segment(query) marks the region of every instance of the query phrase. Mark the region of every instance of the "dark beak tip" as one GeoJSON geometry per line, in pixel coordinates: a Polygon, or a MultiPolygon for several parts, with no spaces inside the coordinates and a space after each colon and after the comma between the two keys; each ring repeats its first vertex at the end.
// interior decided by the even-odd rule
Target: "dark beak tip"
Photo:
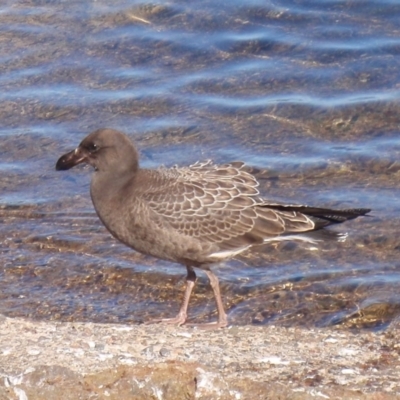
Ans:
{"type": "Polygon", "coordinates": [[[68,165],[66,164],[64,156],[63,156],[59,158],[55,166],[55,169],[58,171],[65,170],[69,169],[68,165]]]}
{"type": "Polygon", "coordinates": [[[68,170],[73,167],[85,161],[85,157],[83,157],[74,150],[70,152],[65,154],[59,158],[54,168],[58,171],[68,170]]]}

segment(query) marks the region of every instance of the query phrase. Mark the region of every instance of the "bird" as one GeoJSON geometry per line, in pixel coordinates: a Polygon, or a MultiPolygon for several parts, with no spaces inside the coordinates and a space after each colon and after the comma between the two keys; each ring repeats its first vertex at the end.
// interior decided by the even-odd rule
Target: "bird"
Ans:
{"type": "Polygon", "coordinates": [[[209,329],[224,328],[229,324],[221,296],[218,278],[211,270],[213,265],[236,256],[254,246],[265,243],[296,239],[313,242],[312,234],[330,225],[340,223],[368,214],[372,209],[358,208],[337,210],[301,205],[272,203],[261,196],[258,189],[259,183],[243,162],[216,164],[209,160],[182,167],[176,166],[169,168],[146,169],[139,166],[139,154],[134,144],[126,134],[110,128],[101,128],[91,133],[83,139],[77,148],[61,156],[56,163],[56,170],[67,170],[79,164],[86,163],[94,168],[90,189],[91,198],[98,217],[113,237],[138,252],[185,266],[187,271],[185,292],[178,314],[172,318],[160,318],[148,322],[167,323],[179,326],[186,323],[189,300],[197,278],[195,270],[203,270],[208,277],[215,299],[218,316],[218,321],[195,325],[209,329]]]}

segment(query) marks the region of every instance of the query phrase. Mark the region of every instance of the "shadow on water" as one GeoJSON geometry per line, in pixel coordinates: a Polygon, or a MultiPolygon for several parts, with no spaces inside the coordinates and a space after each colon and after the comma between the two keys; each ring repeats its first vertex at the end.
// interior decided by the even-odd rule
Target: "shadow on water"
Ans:
{"type": "MultiPolygon", "coordinates": [[[[400,6],[393,2],[307,2],[295,5],[291,2],[200,2],[157,4],[122,0],[115,2],[34,2],[26,0],[15,3],[9,0],[1,12],[0,145],[0,312],[7,315],[46,319],[133,323],[176,313],[184,284],[184,268],[137,254],[112,240],[96,217],[89,196],[90,168],[79,168],[64,174],[53,171],[58,156],[77,145],[87,132],[105,125],[129,132],[139,146],[143,166],[187,164],[209,157],[220,163],[240,159],[253,166],[265,198],[277,201],[336,207],[371,207],[373,216],[351,221],[334,229],[350,233],[346,243],[325,242],[312,249],[293,243],[264,246],[216,268],[230,320],[233,324],[272,324],[374,329],[383,329],[400,316],[400,300],[396,289],[400,280],[398,229],[400,217],[398,202],[400,186],[399,87],[400,6]]],[[[215,319],[212,295],[205,277],[201,275],[189,310],[192,320],[215,319]]]]}

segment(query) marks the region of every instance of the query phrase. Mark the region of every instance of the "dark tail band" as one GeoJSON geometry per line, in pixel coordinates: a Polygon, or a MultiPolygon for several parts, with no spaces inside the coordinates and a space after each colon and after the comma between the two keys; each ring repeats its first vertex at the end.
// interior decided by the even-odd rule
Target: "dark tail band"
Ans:
{"type": "Polygon", "coordinates": [[[299,212],[308,216],[317,218],[326,221],[331,224],[338,223],[357,218],[357,217],[367,215],[372,209],[361,208],[337,210],[322,208],[311,207],[299,205],[290,205],[268,204],[266,207],[277,210],[284,211],[292,211],[299,212]]]}

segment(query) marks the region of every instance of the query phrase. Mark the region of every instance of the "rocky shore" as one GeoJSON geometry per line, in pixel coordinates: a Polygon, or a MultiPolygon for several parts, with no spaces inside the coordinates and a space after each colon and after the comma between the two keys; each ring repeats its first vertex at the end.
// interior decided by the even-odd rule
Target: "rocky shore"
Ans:
{"type": "Polygon", "coordinates": [[[376,333],[369,332],[355,333],[340,330],[244,326],[234,326],[227,329],[208,332],[188,327],[177,327],[158,325],[130,325],[34,321],[1,317],[0,326],[0,400],[66,399],[153,399],[160,400],[203,399],[217,400],[234,399],[391,399],[400,398],[400,353],[399,328],[395,323],[384,332],[376,333]]]}

